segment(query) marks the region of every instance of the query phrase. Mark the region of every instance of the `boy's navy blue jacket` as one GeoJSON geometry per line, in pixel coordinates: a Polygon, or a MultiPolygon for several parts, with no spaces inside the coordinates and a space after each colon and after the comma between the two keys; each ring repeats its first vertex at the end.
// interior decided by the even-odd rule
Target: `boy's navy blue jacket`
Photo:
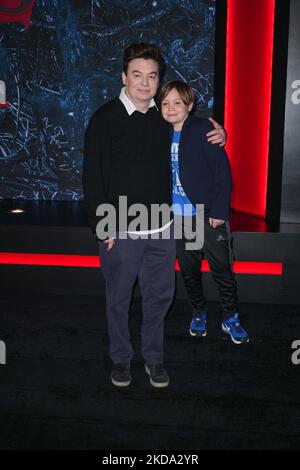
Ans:
{"type": "Polygon", "coordinates": [[[203,119],[189,115],[185,121],[182,129],[179,147],[179,165],[180,181],[187,196],[194,205],[199,204],[204,204],[206,217],[224,220],[230,219],[230,206],[232,183],[230,166],[227,155],[224,149],[218,145],[207,142],[206,133],[214,129],[212,125],[208,119],[203,119]]]}

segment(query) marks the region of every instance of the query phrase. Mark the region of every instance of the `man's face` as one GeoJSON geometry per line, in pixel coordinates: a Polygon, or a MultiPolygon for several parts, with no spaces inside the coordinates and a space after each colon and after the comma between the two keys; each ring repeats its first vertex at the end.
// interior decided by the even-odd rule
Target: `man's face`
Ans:
{"type": "Polygon", "coordinates": [[[180,130],[189,112],[192,108],[193,104],[186,105],[177,90],[173,88],[166,97],[162,100],[161,107],[162,114],[165,120],[172,124],[176,130],[180,130]]]}
{"type": "Polygon", "coordinates": [[[159,67],[157,62],[151,59],[145,59],[139,58],[131,60],[128,65],[127,74],[122,73],[122,79],[126,89],[126,93],[133,103],[144,105],[150,102],[151,99],[156,95],[159,84],[159,67]]]}

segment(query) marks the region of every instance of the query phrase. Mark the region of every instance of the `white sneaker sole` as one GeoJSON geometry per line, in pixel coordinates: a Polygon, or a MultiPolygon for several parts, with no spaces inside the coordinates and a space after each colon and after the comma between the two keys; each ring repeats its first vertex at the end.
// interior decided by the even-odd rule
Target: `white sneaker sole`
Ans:
{"type": "Polygon", "coordinates": [[[169,379],[168,382],[158,383],[153,381],[151,377],[150,371],[146,365],[145,366],[145,370],[146,372],[149,376],[151,385],[156,388],[163,388],[168,386],[169,384],[169,379]]]}
{"type": "Polygon", "coordinates": [[[119,382],[114,379],[111,376],[111,380],[112,384],[118,387],[126,387],[130,385],[131,381],[131,379],[128,381],[126,382],[122,381],[124,382],[119,382]]]}
{"type": "Polygon", "coordinates": [[[189,331],[190,335],[193,337],[205,337],[207,334],[206,330],[203,334],[193,333],[190,329],[189,331]]]}
{"type": "Polygon", "coordinates": [[[228,328],[229,327],[227,327],[222,324],[222,329],[224,333],[230,335],[232,341],[236,344],[244,344],[249,342],[249,338],[248,338],[244,341],[239,341],[234,338],[233,337],[230,332],[228,328]]]}

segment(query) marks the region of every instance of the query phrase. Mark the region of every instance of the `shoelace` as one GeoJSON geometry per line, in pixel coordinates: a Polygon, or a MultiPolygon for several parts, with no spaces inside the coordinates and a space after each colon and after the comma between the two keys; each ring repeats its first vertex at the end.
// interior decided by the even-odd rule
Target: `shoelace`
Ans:
{"type": "Polygon", "coordinates": [[[241,326],[240,322],[236,321],[238,322],[235,322],[228,326],[230,327],[228,328],[233,327],[235,329],[236,333],[238,333],[243,334],[244,332],[243,328],[241,326]]]}
{"type": "Polygon", "coordinates": [[[203,324],[204,322],[205,324],[205,320],[200,318],[195,318],[193,322],[194,326],[202,326],[203,324]]]}
{"type": "Polygon", "coordinates": [[[194,320],[199,321],[206,321],[206,318],[204,317],[194,317],[194,320]]]}

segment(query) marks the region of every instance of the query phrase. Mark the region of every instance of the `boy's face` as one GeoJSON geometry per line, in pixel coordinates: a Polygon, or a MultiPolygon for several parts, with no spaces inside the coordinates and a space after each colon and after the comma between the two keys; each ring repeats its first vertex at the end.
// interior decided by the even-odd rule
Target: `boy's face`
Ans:
{"type": "Polygon", "coordinates": [[[139,58],[131,60],[128,65],[127,74],[123,72],[122,77],[123,83],[126,88],[126,95],[132,100],[134,104],[146,104],[150,102],[152,98],[156,95],[159,84],[159,67],[157,62],[151,59],[145,59],[139,58]]]}
{"type": "Polygon", "coordinates": [[[176,89],[172,89],[169,93],[163,100],[161,104],[161,108],[162,114],[165,120],[172,124],[176,130],[181,130],[183,124],[188,114],[191,110],[193,106],[193,103],[186,105],[183,101],[180,95],[176,89]]]}

